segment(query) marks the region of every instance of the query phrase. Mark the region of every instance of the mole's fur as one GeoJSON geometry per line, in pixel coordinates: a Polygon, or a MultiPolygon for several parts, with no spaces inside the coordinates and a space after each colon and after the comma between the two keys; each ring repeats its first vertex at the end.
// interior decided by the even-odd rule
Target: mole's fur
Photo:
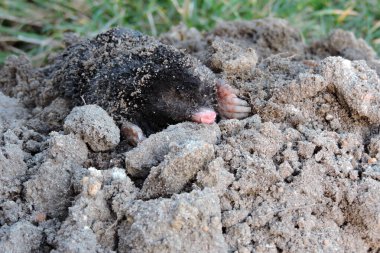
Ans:
{"type": "Polygon", "coordinates": [[[201,108],[216,108],[216,97],[215,78],[212,72],[202,65],[199,61],[172,47],[161,43],[150,37],[129,29],[117,28],[101,34],[92,39],[88,39],[70,46],[56,59],[55,70],[51,75],[53,84],[60,94],[71,101],[73,106],[87,104],[97,104],[106,110],[119,124],[125,120],[136,124],[148,135],[164,128],[168,125],[186,120],[190,120],[192,115],[201,108]]]}

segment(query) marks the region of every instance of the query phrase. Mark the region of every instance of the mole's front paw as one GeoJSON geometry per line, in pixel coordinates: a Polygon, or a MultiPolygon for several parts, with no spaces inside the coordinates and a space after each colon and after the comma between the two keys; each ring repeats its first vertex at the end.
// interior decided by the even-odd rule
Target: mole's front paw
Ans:
{"type": "Polygon", "coordinates": [[[130,144],[134,146],[135,146],[146,138],[141,129],[141,128],[134,124],[129,122],[124,122],[121,127],[121,134],[124,139],[130,144]]]}
{"type": "Polygon", "coordinates": [[[247,117],[251,111],[251,108],[247,102],[237,97],[237,91],[230,86],[222,80],[218,80],[217,84],[217,94],[219,111],[221,118],[234,119],[232,118],[241,119],[247,117]]]}

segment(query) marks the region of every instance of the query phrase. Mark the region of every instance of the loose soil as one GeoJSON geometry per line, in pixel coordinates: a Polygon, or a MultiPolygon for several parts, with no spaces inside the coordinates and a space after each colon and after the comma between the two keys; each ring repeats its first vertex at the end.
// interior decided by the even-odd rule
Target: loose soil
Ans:
{"type": "Polygon", "coordinates": [[[222,120],[212,125],[205,125],[188,122],[173,125],[162,131],[151,135],[135,148],[120,139],[119,127],[103,109],[95,105],[84,105],[73,109],[69,100],[57,96],[47,77],[55,67],[53,60],[43,67],[33,67],[26,56],[10,57],[0,73],[0,252],[295,252],[380,252],[380,78],[380,61],[372,48],[348,31],[336,30],[327,38],[309,45],[304,44],[298,32],[284,20],[268,19],[250,21],[222,22],[211,32],[201,33],[193,28],[179,26],[157,39],[182,50],[198,59],[218,77],[227,80],[252,107],[253,114],[244,120],[222,120]]]}

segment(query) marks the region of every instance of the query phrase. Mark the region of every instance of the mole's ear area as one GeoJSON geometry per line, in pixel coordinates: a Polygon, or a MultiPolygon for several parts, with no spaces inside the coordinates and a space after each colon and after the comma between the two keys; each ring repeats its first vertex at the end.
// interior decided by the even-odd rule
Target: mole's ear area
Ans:
{"type": "Polygon", "coordinates": [[[218,110],[222,118],[233,119],[235,118],[238,119],[246,118],[249,114],[251,112],[251,108],[247,102],[237,97],[238,91],[230,86],[222,79],[218,79],[216,84],[217,90],[218,110]]]}

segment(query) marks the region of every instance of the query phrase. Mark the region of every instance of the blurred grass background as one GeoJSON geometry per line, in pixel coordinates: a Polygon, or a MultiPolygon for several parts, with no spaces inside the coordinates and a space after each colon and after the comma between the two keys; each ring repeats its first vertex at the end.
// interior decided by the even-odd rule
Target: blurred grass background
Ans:
{"type": "Polygon", "coordinates": [[[303,37],[306,42],[327,36],[332,29],[341,28],[352,31],[359,37],[363,38],[380,53],[380,0],[355,1],[339,0],[332,1],[324,0],[271,0],[267,1],[251,0],[244,1],[236,0],[153,0],[149,1],[115,0],[0,0],[0,65],[9,54],[18,54],[25,52],[37,63],[43,61],[48,53],[62,47],[61,40],[65,32],[74,32],[84,36],[91,36],[115,26],[124,26],[139,30],[150,35],[156,35],[169,30],[171,26],[176,25],[182,22],[191,27],[195,27],[203,31],[211,29],[219,20],[234,20],[241,19],[248,20],[270,16],[284,18],[301,31],[303,37]]]}

